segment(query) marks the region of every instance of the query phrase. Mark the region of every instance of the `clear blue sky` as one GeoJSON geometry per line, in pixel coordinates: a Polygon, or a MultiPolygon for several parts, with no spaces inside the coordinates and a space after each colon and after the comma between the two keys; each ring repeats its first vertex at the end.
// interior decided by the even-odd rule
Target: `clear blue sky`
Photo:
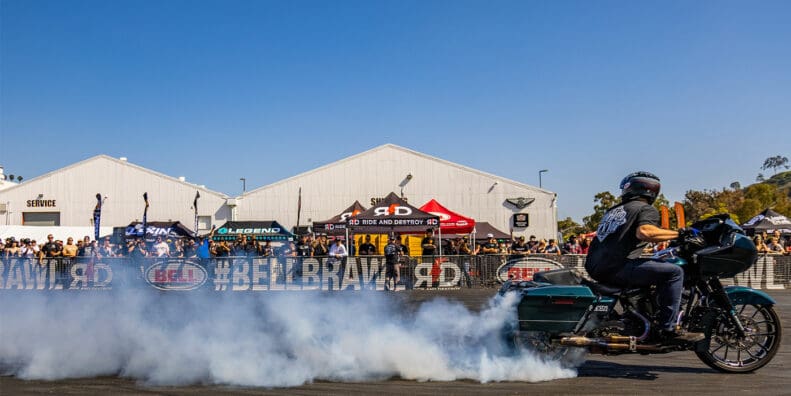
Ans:
{"type": "Polygon", "coordinates": [[[542,186],[559,194],[559,216],[580,219],[591,212],[595,193],[616,190],[621,177],[634,170],[651,170],[663,179],[663,191],[670,200],[683,200],[684,191],[752,184],[766,157],[791,154],[791,1],[577,1],[154,1],[1,0],[0,9],[0,166],[28,179],[98,154],[128,157],[131,162],[232,195],[241,193],[240,177],[246,177],[248,189],[265,185],[389,142],[528,184],[538,185],[538,170],[547,169],[542,186]]]}

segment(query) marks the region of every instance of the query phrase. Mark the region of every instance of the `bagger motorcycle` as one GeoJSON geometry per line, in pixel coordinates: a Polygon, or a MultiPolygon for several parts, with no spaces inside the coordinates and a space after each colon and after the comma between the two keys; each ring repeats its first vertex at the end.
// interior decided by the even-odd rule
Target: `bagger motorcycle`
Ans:
{"type": "Polygon", "coordinates": [[[679,265],[684,269],[685,277],[681,308],[676,324],[677,329],[705,334],[706,339],[693,343],[680,343],[675,340],[665,340],[657,334],[658,325],[654,315],[658,310],[655,288],[623,289],[587,280],[570,268],[536,273],[531,281],[506,281],[499,294],[514,292],[521,294],[517,309],[518,323],[503,331],[512,346],[536,350],[549,358],[562,360],[571,349],[582,348],[590,353],[613,354],[637,353],[651,354],[693,350],[705,364],[719,371],[730,373],[748,373],[763,367],[775,356],[781,344],[781,323],[774,309],[775,301],[764,292],[741,286],[723,286],[719,278],[730,278],[750,268],[757,261],[757,249],[741,228],[726,215],[719,215],[692,224],[698,233],[673,242],[669,248],[655,254],[653,258],[679,265]]]}

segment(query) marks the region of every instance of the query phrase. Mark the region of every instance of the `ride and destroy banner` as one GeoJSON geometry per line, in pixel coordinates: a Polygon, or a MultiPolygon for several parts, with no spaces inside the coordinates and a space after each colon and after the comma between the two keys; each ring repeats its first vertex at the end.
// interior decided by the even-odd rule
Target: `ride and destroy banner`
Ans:
{"type": "MultiPolygon", "coordinates": [[[[219,292],[246,292],[301,290],[386,290],[384,257],[356,257],[340,260],[329,258],[262,258],[213,259],[204,261],[180,258],[131,260],[118,258],[91,259],[0,259],[0,290],[21,290],[38,291],[61,290],[108,290],[127,287],[144,287],[167,291],[209,290],[219,292]]],[[[506,280],[530,280],[536,272],[570,267],[584,272],[584,255],[537,256],[508,260],[504,257],[488,256],[469,257],[459,256],[421,258],[399,265],[399,278],[394,290],[417,289],[448,289],[470,287],[497,287],[506,280]]],[[[758,289],[785,289],[791,287],[791,256],[762,256],[753,267],[732,279],[724,279],[722,283],[743,285],[758,289]]]]}

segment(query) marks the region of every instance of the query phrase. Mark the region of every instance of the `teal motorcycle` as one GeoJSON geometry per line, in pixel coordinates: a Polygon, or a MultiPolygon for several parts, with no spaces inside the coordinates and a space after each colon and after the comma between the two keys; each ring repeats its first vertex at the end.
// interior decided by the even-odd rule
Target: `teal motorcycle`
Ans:
{"type": "Polygon", "coordinates": [[[692,344],[665,340],[657,334],[658,324],[654,315],[659,311],[654,288],[625,289],[599,283],[584,278],[574,270],[564,269],[536,273],[531,281],[506,281],[499,294],[518,293],[517,315],[518,321],[503,331],[509,344],[518,349],[529,348],[549,358],[562,360],[571,350],[580,349],[593,353],[616,355],[629,353],[654,354],[693,350],[705,364],[719,371],[730,373],[746,373],[759,369],[771,361],[780,348],[782,332],[780,319],[774,309],[775,300],[764,292],[741,286],[724,286],[719,279],[732,277],[750,268],[757,260],[757,250],[750,238],[726,215],[718,215],[693,224],[699,234],[676,241],[667,249],[656,253],[654,257],[683,267],[685,279],[681,310],[676,322],[677,329],[706,334],[706,339],[692,344]]]}

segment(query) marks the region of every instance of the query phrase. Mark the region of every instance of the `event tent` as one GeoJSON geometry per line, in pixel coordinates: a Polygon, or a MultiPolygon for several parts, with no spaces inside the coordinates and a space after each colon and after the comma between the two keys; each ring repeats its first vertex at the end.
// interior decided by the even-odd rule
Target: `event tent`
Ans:
{"type": "Polygon", "coordinates": [[[337,215],[325,221],[317,221],[313,222],[313,232],[318,234],[339,235],[345,234],[347,229],[347,221],[351,218],[367,210],[356,200],[352,205],[337,215]]]}
{"type": "Polygon", "coordinates": [[[212,239],[216,241],[231,241],[242,235],[248,236],[258,241],[294,241],[294,235],[283,227],[276,221],[228,221],[220,227],[216,229],[212,239]]]}
{"type": "Polygon", "coordinates": [[[742,225],[743,228],[750,234],[752,234],[764,232],[771,233],[776,230],[784,234],[791,234],[791,219],[768,208],[763,211],[742,225]]]}
{"type": "MultiPolygon", "coordinates": [[[[150,242],[156,239],[156,237],[161,236],[164,238],[175,238],[194,237],[194,232],[178,221],[174,222],[156,221],[151,221],[147,223],[147,231],[145,232],[146,240],[150,242]]],[[[124,238],[127,239],[139,238],[143,237],[143,224],[140,222],[131,222],[125,229],[124,234],[124,238]]]]}
{"type": "Polygon", "coordinates": [[[348,220],[349,228],[358,233],[421,233],[431,228],[437,228],[439,224],[439,216],[427,213],[411,205],[392,192],[383,199],[367,210],[348,220]]]}
{"type": "Polygon", "coordinates": [[[476,223],[474,219],[463,216],[447,209],[434,199],[432,199],[419,209],[425,212],[439,216],[440,222],[440,229],[442,234],[470,234],[474,228],[476,223]]]}

